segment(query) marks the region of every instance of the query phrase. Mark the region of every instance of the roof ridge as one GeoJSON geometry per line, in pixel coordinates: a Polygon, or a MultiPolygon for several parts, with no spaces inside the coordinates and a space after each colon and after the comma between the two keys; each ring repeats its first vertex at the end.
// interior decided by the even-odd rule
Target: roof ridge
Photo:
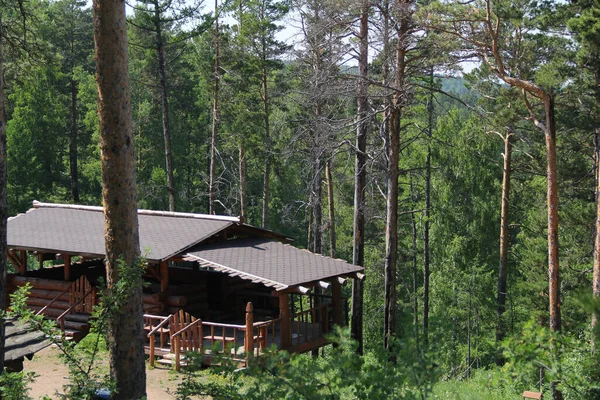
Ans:
{"type": "MultiPolygon", "coordinates": [[[[193,213],[176,212],[139,209],[137,209],[138,215],[148,215],[161,216],[185,218],[207,219],[211,220],[226,221],[238,223],[240,222],[239,217],[193,213]]],[[[103,212],[103,207],[72,204],[44,203],[34,200],[33,205],[34,208],[54,208],[69,209],[89,211],[103,212]]]]}

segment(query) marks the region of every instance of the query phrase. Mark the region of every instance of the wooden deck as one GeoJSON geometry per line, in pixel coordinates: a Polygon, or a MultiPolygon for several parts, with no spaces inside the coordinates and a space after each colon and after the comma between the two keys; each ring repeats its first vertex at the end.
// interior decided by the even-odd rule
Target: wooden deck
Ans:
{"type": "Polygon", "coordinates": [[[186,352],[200,353],[209,361],[217,356],[228,357],[245,365],[250,356],[259,357],[268,349],[273,347],[278,350],[283,349],[293,352],[305,352],[327,344],[325,337],[328,330],[328,306],[324,304],[291,316],[287,324],[290,329],[286,336],[281,317],[266,321],[254,322],[251,302],[247,307],[246,324],[233,324],[202,321],[194,318],[183,312],[168,316],[144,315],[145,324],[148,340],[145,350],[150,358],[150,365],[154,366],[155,358],[159,358],[158,363],[174,364],[177,371],[184,363],[186,352]]]}

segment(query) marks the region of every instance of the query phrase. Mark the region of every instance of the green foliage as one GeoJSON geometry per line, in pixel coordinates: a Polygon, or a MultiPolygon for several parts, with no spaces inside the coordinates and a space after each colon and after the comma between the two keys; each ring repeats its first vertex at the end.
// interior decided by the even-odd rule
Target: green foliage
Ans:
{"type": "Polygon", "coordinates": [[[417,351],[413,343],[398,343],[395,347],[395,353],[399,361],[396,365],[390,361],[390,353],[381,350],[362,356],[356,354],[356,343],[349,339],[349,331],[338,330],[335,337],[331,337],[335,344],[324,357],[313,358],[307,355],[291,355],[273,350],[257,359],[251,359],[248,368],[238,369],[232,364],[227,364],[221,369],[209,369],[209,376],[199,375],[189,370],[177,393],[179,399],[187,399],[197,395],[207,395],[217,399],[335,399],[394,398],[415,399],[426,398],[437,375],[431,358],[417,351]]]}
{"type": "Polygon", "coordinates": [[[33,400],[29,395],[29,391],[28,384],[34,381],[35,377],[33,372],[28,372],[24,371],[18,372],[9,372],[5,369],[0,375],[0,396],[6,400],[33,400]]]}
{"type": "MultiPolygon", "coordinates": [[[[61,330],[56,326],[56,322],[45,319],[43,315],[35,315],[27,305],[27,299],[31,289],[30,283],[17,289],[11,296],[11,312],[9,316],[18,318],[23,322],[44,333],[60,351],[61,358],[69,368],[69,382],[64,387],[64,393],[59,395],[62,399],[95,399],[97,389],[112,387],[108,374],[95,367],[103,352],[103,345],[102,337],[97,330],[92,330],[92,334],[80,345],[64,339],[61,330]]],[[[98,327],[99,323],[97,319],[94,329],[98,327]]]]}
{"type": "Polygon", "coordinates": [[[516,335],[507,339],[503,344],[504,352],[507,362],[503,368],[505,374],[503,384],[523,390],[529,390],[537,386],[545,392],[550,392],[550,382],[557,382],[557,386],[563,393],[565,399],[599,398],[600,392],[600,387],[597,380],[599,369],[596,357],[585,344],[585,338],[577,338],[559,333],[553,333],[547,328],[539,327],[533,319],[524,325],[521,335],[516,335]]]}

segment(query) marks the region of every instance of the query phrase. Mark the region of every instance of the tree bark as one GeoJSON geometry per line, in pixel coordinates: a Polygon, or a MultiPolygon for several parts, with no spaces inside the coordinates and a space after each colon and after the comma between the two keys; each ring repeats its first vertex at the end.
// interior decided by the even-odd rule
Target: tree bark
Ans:
{"type": "Polygon", "coordinates": [[[78,88],[77,83],[72,76],[70,81],[71,89],[71,128],[69,152],[70,178],[71,178],[71,193],[74,203],[79,203],[78,165],[78,115],[77,102],[78,88]]]}
{"type": "Polygon", "coordinates": [[[399,20],[396,28],[397,32],[396,49],[396,65],[394,83],[394,92],[389,127],[389,135],[386,145],[386,150],[388,159],[387,172],[386,221],[386,253],[384,271],[384,348],[390,349],[390,342],[396,334],[396,304],[397,300],[396,287],[398,228],[398,177],[400,136],[402,113],[406,97],[405,87],[405,74],[406,64],[405,60],[408,42],[407,34],[409,30],[410,18],[407,1],[399,0],[399,20]]]}
{"type": "Polygon", "coordinates": [[[215,0],[215,38],[214,36],[215,44],[214,79],[215,79],[213,91],[213,107],[212,114],[213,120],[211,136],[210,151],[209,176],[209,214],[215,214],[214,204],[216,199],[216,150],[220,115],[219,108],[220,74],[220,46],[219,17],[218,0],[215,0]]]}
{"type": "MultiPolygon", "coordinates": [[[[359,57],[358,61],[359,71],[357,98],[357,124],[356,147],[355,175],[354,209],[353,222],[353,265],[364,266],[365,205],[366,201],[365,191],[366,187],[366,149],[369,124],[368,111],[368,17],[370,9],[370,1],[364,0],[361,5],[360,17],[359,48],[359,57]]],[[[351,331],[352,337],[358,342],[357,353],[363,354],[363,294],[364,288],[363,281],[355,278],[353,282],[352,293],[352,310],[351,331]]]]}
{"type": "MultiPolygon", "coordinates": [[[[600,301],[600,126],[598,126],[595,131],[595,143],[596,181],[596,216],[595,233],[594,256],[592,286],[592,290],[593,296],[596,301],[600,301]]],[[[600,322],[600,314],[595,310],[592,315],[592,351],[596,352],[597,350],[598,331],[600,322]]],[[[600,109],[600,71],[596,71],[596,93],[595,93],[598,109],[600,109]]]]}
{"type": "Polygon", "coordinates": [[[169,123],[168,106],[168,99],[166,71],[166,62],[165,58],[161,24],[162,21],[160,7],[157,0],[153,1],[154,9],[154,20],[156,36],[156,47],[158,59],[159,80],[161,95],[161,102],[162,124],[164,141],[168,196],[169,210],[175,212],[175,195],[174,176],[171,145],[171,136],[169,123]]]}
{"type": "MultiPolygon", "coordinates": [[[[98,89],[98,107],[103,188],[102,193],[104,207],[107,284],[109,296],[120,279],[120,268],[135,268],[140,254],[136,200],[135,164],[129,77],[128,68],[127,27],[124,0],[93,0],[96,71],[96,81],[98,89]]],[[[108,342],[111,379],[115,381],[117,392],[110,398],[119,399],[139,399],[146,396],[146,378],[145,373],[142,292],[141,286],[133,286],[119,310],[112,311],[108,323],[108,342]]]]}
{"type": "MultiPolygon", "coordinates": [[[[423,250],[423,330],[423,339],[426,346],[428,345],[429,312],[430,268],[430,255],[429,238],[430,224],[431,200],[431,142],[433,126],[434,101],[433,92],[431,90],[428,105],[428,132],[427,130],[428,139],[426,152],[425,179],[425,210],[424,215],[423,238],[424,245],[423,250]]],[[[433,87],[434,80],[433,71],[433,66],[430,70],[430,83],[433,87]]]]}
{"type": "Polygon", "coordinates": [[[240,222],[247,223],[248,214],[247,213],[247,194],[246,171],[245,146],[244,140],[241,139],[238,147],[239,163],[239,170],[240,190],[240,222]]]}
{"type": "Polygon", "coordinates": [[[266,154],[265,161],[265,167],[263,179],[263,197],[262,220],[262,227],[267,229],[269,213],[270,189],[271,155],[270,115],[270,100],[268,88],[268,71],[266,67],[266,45],[264,36],[262,42],[263,54],[262,83],[262,93],[264,128],[264,141],[266,154]]]}
{"type": "MultiPolygon", "coordinates": [[[[499,269],[497,287],[497,316],[496,339],[498,347],[504,338],[506,333],[506,325],[503,319],[505,308],[507,293],[507,279],[508,253],[510,242],[509,219],[510,191],[511,163],[512,139],[513,135],[508,131],[504,139],[504,152],[503,175],[502,191],[501,210],[500,247],[499,269]]],[[[499,352],[496,357],[496,363],[501,366],[504,360],[499,352]]]]}
{"type": "MultiPolygon", "coordinates": [[[[315,154],[314,162],[313,166],[314,172],[311,191],[311,195],[312,201],[311,201],[313,217],[312,220],[312,228],[313,232],[312,237],[313,242],[312,249],[313,253],[322,254],[322,233],[321,229],[322,225],[322,173],[320,154],[315,154]]],[[[315,153],[319,153],[318,148],[315,153]]]]}
{"type": "MultiPolygon", "coordinates": [[[[418,234],[415,214],[411,212],[412,238],[412,243],[413,263],[412,268],[413,304],[413,323],[415,331],[415,338],[418,345],[419,339],[419,319],[418,296],[417,292],[418,280],[418,275],[417,242],[418,234]]],[[[416,204],[416,196],[414,193],[413,181],[411,176],[410,183],[411,197],[413,201],[413,204],[416,204]]]]}
{"type": "Polygon", "coordinates": [[[336,236],[335,217],[334,194],[334,190],[333,186],[332,177],[331,167],[332,161],[330,157],[326,162],[325,167],[326,184],[327,188],[328,202],[329,232],[330,232],[329,238],[330,243],[330,257],[335,258],[336,256],[336,236]]]}
{"type": "MultiPolygon", "coordinates": [[[[0,10],[0,310],[6,310],[7,285],[6,280],[7,254],[7,219],[8,215],[6,197],[7,167],[6,133],[4,77],[3,64],[3,41],[4,43],[2,13],[0,10]]],[[[4,371],[5,335],[5,323],[4,318],[0,318],[0,371],[4,371]]]]}
{"type": "Polygon", "coordinates": [[[547,158],[547,189],[548,235],[548,251],[549,297],[550,321],[551,331],[556,332],[561,330],[560,298],[559,259],[558,224],[558,182],[556,150],[556,137],[554,107],[554,97],[550,94],[546,93],[543,99],[546,116],[546,127],[545,134],[547,158]]]}

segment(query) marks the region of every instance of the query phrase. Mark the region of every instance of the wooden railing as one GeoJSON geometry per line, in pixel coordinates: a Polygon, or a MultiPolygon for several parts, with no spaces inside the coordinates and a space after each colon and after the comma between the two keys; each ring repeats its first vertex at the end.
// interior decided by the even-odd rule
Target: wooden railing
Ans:
{"type": "Polygon", "coordinates": [[[279,348],[279,344],[277,341],[277,335],[280,331],[280,318],[262,322],[257,322],[253,324],[253,333],[254,343],[258,343],[259,353],[268,348],[274,345],[279,348]]]}
{"type": "Polygon", "coordinates": [[[291,322],[291,342],[293,346],[301,343],[305,343],[322,337],[328,332],[329,326],[329,304],[321,304],[307,310],[296,313],[290,316],[291,322]]]}
{"type": "Polygon", "coordinates": [[[160,336],[160,344],[162,348],[166,343],[164,339],[166,334],[168,331],[168,325],[171,320],[173,316],[172,314],[167,317],[147,314],[144,314],[143,318],[144,320],[144,328],[149,330],[148,336],[150,343],[150,366],[154,367],[155,357],[155,343],[156,339],[155,336],[158,332],[160,336]],[[158,322],[155,326],[154,321],[158,322]]]}
{"type": "MultiPolygon", "coordinates": [[[[153,320],[157,323],[146,323],[151,326],[147,335],[150,340],[150,364],[154,366],[155,348],[155,335],[163,330],[166,326],[170,326],[171,351],[174,355],[175,369],[179,371],[183,353],[190,351],[211,356],[219,355],[231,358],[239,362],[247,362],[249,357],[259,355],[266,349],[274,345],[281,349],[282,322],[281,318],[265,321],[253,322],[253,306],[249,303],[246,310],[246,325],[203,321],[199,320],[188,320],[184,323],[181,316],[171,315],[164,317],[144,314],[145,321],[153,320]]],[[[292,336],[291,345],[305,344],[317,340],[321,340],[328,331],[330,314],[329,310],[330,304],[321,304],[310,309],[290,315],[290,330],[288,334],[292,336]]]]}
{"type": "Polygon", "coordinates": [[[59,325],[61,330],[64,331],[64,317],[69,314],[80,304],[92,293],[93,293],[94,289],[92,287],[92,289],[85,293],[78,301],[73,304],[58,317],[57,316],[56,320],[59,325]]]}
{"type": "Polygon", "coordinates": [[[181,363],[181,352],[187,353],[188,352],[197,352],[201,354],[203,346],[202,325],[202,321],[199,319],[198,319],[186,325],[181,329],[171,334],[170,338],[175,350],[175,362],[176,370],[179,371],[181,363]]]}
{"type": "Polygon", "coordinates": [[[72,289],[72,287],[69,287],[63,291],[56,296],[46,305],[38,311],[35,315],[38,316],[42,314],[47,309],[52,305],[61,297],[72,289]]]}

